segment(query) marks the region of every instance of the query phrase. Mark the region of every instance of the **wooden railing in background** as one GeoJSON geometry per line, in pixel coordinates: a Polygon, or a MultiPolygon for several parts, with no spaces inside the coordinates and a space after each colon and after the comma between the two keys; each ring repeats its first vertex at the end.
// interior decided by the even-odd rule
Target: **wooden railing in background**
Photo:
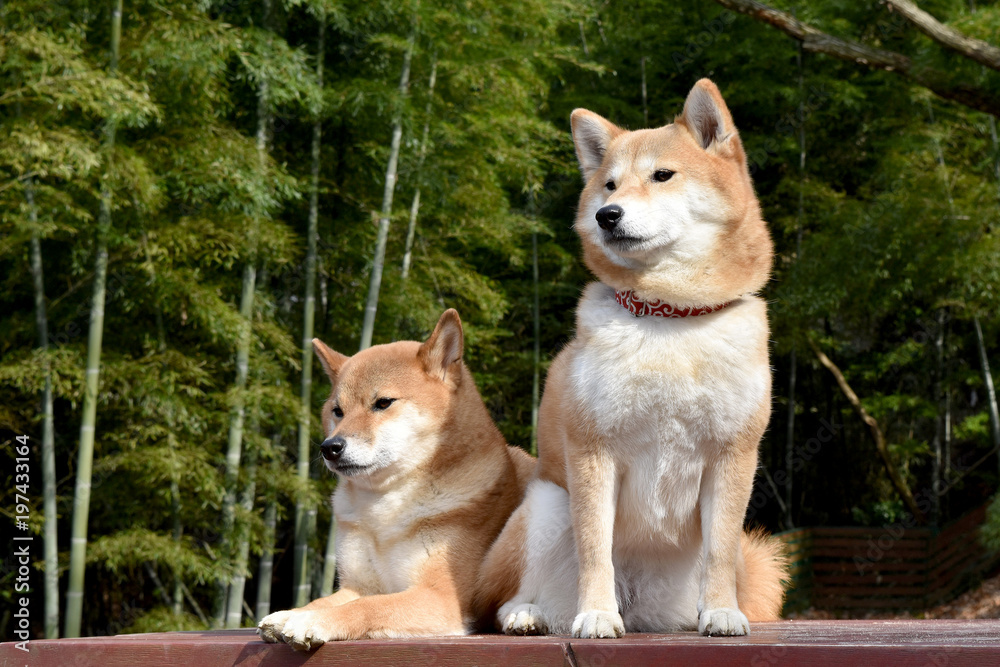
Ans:
{"type": "Polygon", "coordinates": [[[985,518],[986,504],[939,530],[895,524],[882,527],[818,527],[797,529],[776,534],[787,546],[790,564],[791,583],[786,600],[786,611],[812,606],[821,609],[900,609],[921,610],[951,599],[1000,564],[1000,555],[987,553],[978,540],[979,529],[985,518]]]}

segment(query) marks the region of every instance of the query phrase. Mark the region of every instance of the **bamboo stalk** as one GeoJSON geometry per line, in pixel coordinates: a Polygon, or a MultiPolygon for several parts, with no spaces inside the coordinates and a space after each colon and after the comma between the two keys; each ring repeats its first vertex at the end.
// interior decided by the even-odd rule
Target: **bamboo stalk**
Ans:
{"type": "MultiPolygon", "coordinates": [[[[183,533],[183,526],[180,513],[180,491],[176,471],[172,475],[170,487],[171,499],[172,531],[172,538],[179,546],[183,533]]],[[[183,585],[180,573],[175,571],[174,576],[172,600],[172,611],[176,616],[183,612],[183,585]]],[[[176,444],[175,438],[170,444],[172,452],[176,444]]]]}
{"type": "MultiPolygon", "coordinates": [[[[77,463],[72,528],[69,579],[66,605],[65,636],[71,638],[79,637],[82,623],[84,582],[88,525],[100,366],[103,333],[108,255],[107,250],[107,239],[111,223],[111,192],[107,171],[115,143],[116,123],[112,116],[105,124],[104,150],[105,158],[105,176],[102,182],[96,240],[95,274],[88,337],[88,346],[82,419],[77,463]]],[[[115,76],[118,65],[123,5],[122,0],[115,0],[112,15],[110,76],[115,76]]]]}
{"type": "MultiPolygon", "coordinates": [[[[249,534],[248,517],[253,509],[253,502],[256,491],[257,447],[249,447],[245,469],[246,481],[240,500],[240,505],[246,516],[239,522],[235,533],[237,544],[237,553],[234,564],[234,573],[228,590],[225,628],[230,629],[240,628],[244,603],[244,595],[249,553],[249,534]]],[[[251,430],[257,431],[260,426],[255,416],[259,413],[260,405],[254,406],[251,430]]]]}
{"type": "Polygon", "coordinates": [[[792,510],[794,482],[795,419],[796,399],[797,367],[797,352],[794,346],[790,354],[790,366],[788,390],[788,404],[786,430],[784,499],[783,503],[784,515],[784,530],[794,529],[794,524],[792,510]]]}
{"type": "MultiPolygon", "coordinates": [[[[934,492],[931,496],[931,523],[938,526],[940,519],[940,509],[942,489],[942,467],[945,432],[944,414],[942,410],[944,402],[944,369],[945,365],[944,348],[944,329],[945,325],[944,308],[938,310],[938,329],[935,341],[935,363],[936,367],[933,388],[934,395],[933,399],[938,408],[935,418],[935,434],[932,442],[933,452],[931,476],[931,485],[934,492]]],[[[942,146],[940,141],[935,134],[932,141],[951,220],[955,221],[955,207],[942,146]]],[[[926,102],[930,126],[936,125],[932,105],[928,98],[926,102]]]]}
{"type": "Polygon", "coordinates": [[[264,515],[264,534],[262,535],[263,549],[259,560],[257,598],[255,608],[256,616],[259,620],[270,613],[271,595],[274,560],[274,544],[276,528],[276,512],[277,504],[272,492],[268,492],[264,515]]]}
{"type": "Polygon", "coordinates": [[[325,597],[332,594],[335,580],[336,566],[337,561],[336,552],[336,546],[337,524],[336,517],[331,511],[331,521],[328,533],[325,555],[320,596],[325,597]]]}
{"type": "Polygon", "coordinates": [[[428,85],[428,98],[425,110],[425,121],[422,132],[422,137],[418,155],[418,162],[416,172],[416,185],[410,209],[410,213],[401,272],[401,278],[404,282],[407,279],[411,263],[413,244],[420,203],[422,173],[427,151],[429,134],[429,123],[432,107],[433,93],[436,81],[437,61],[435,56],[432,62],[428,85]]]}
{"type": "MultiPolygon", "coordinates": [[[[973,322],[977,338],[977,345],[986,389],[991,428],[991,433],[994,449],[1000,451],[1000,412],[998,408],[996,394],[981,326],[978,315],[974,315],[973,322]]],[[[998,203],[1000,205],[1000,138],[998,138],[996,119],[992,114],[987,116],[994,156],[993,166],[997,189],[998,203]]],[[[970,1],[970,9],[973,14],[976,10],[975,4],[970,1]]],[[[998,467],[1000,467],[1000,453],[998,453],[998,467]]]]}
{"type": "MultiPolygon", "coordinates": [[[[167,404],[165,408],[165,419],[167,427],[167,440],[170,453],[171,468],[170,487],[172,538],[179,547],[183,534],[179,479],[180,472],[176,456],[177,444],[176,430],[177,426],[173,404],[167,404]]],[[[162,309],[158,300],[154,309],[154,315],[157,337],[157,351],[162,354],[167,350],[166,332],[162,309]]],[[[173,614],[178,615],[182,613],[184,600],[180,573],[174,571],[172,597],[170,604],[173,614]]],[[[154,262],[150,253],[147,233],[143,231],[141,240],[150,277],[150,285],[156,290],[157,276],[154,262]]],[[[172,396],[176,393],[172,383],[166,388],[168,394],[172,396]]],[[[133,199],[136,210],[140,209],[138,203],[133,199]]]]}
{"type": "MultiPolygon", "coordinates": [[[[249,367],[249,359],[256,280],[256,260],[259,241],[260,217],[264,212],[258,212],[253,216],[248,241],[248,257],[244,267],[239,311],[241,322],[236,351],[236,377],[234,381],[234,398],[231,410],[225,465],[225,488],[222,507],[221,547],[222,570],[226,572],[231,562],[232,541],[235,524],[236,489],[242,453],[243,432],[246,413],[246,389],[249,367]]],[[[258,99],[257,148],[262,170],[266,167],[268,113],[268,86],[265,79],[259,83],[258,99]]],[[[228,581],[221,577],[216,583],[216,597],[213,621],[214,627],[222,627],[226,620],[228,581]]],[[[270,8],[270,1],[265,2],[265,21],[270,8]]]]}
{"type": "MultiPolygon", "coordinates": [[[[367,349],[371,344],[382,278],[387,241],[390,223],[394,191],[397,180],[397,167],[402,131],[402,108],[394,117],[389,157],[386,170],[382,204],[368,294],[365,306],[360,345],[361,350],[367,349]]],[[[404,100],[408,96],[410,68],[416,35],[415,29],[410,35],[404,56],[399,86],[399,93],[404,100]]]]}
{"type": "MultiPolygon", "coordinates": [[[[312,363],[313,359],[312,340],[314,336],[318,222],[318,198],[322,127],[321,118],[318,114],[313,125],[311,153],[312,158],[307,239],[305,290],[301,352],[302,367],[298,438],[297,476],[304,487],[309,481],[312,399],[312,363]]],[[[312,532],[306,518],[309,509],[307,501],[300,498],[296,501],[295,524],[295,539],[293,569],[293,605],[298,608],[308,603],[308,560],[309,544],[312,532]]],[[[320,10],[316,73],[318,86],[322,91],[325,50],[325,13],[320,10]]]]}
{"type": "Polygon", "coordinates": [[[945,431],[945,393],[944,389],[945,381],[945,308],[939,308],[937,316],[938,326],[934,342],[935,352],[935,369],[933,386],[934,400],[938,407],[935,419],[935,434],[932,441],[933,456],[932,458],[931,485],[934,492],[931,497],[931,523],[936,526],[941,524],[941,503],[940,498],[942,483],[945,431]]]}
{"type": "Polygon", "coordinates": [[[34,197],[33,183],[29,180],[26,184],[25,193],[32,227],[31,248],[31,269],[34,288],[36,321],[40,348],[44,356],[44,384],[41,398],[42,406],[42,468],[45,524],[44,529],[44,544],[45,638],[50,639],[58,638],[59,630],[57,509],[56,508],[57,484],[54,445],[54,416],[51,371],[51,363],[48,357],[48,332],[42,257],[37,224],[37,208],[34,197]]]}
{"type": "Polygon", "coordinates": [[[994,152],[994,175],[996,180],[998,203],[1000,203],[1000,140],[998,136],[997,126],[995,117],[991,115],[987,115],[987,121],[989,126],[992,144],[994,152]]]}
{"type": "MultiPolygon", "coordinates": [[[[319,552],[314,550],[309,568],[309,576],[306,582],[306,590],[309,595],[309,599],[315,599],[319,597],[320,584],[322,577],[322,569],[320,565],[321,561],[319,552]]],[[[317,522],[318,510],[316,504],[311,504],[306,511],[306,519],[307,529],[310,536],[317,534],[317,522]]]]}
{"type": "MultiPolygon", "coordinates": [[[[251,323],[256,277],[256,269],[250,259],[244,268],[240,307],[241,329],[237,345],[236,360],[237,375],[234,384],[236,396],[231,410],[227,450],[225,464],[225,489],[222,508],[222,547],[220,554],[225,566],[229,561],[235,521],[236,488],[242,453],[243,428],[246,414],[244,393],[246,389],[249,364],[249,352],[251,333],[251,323]]],[[[221,627],[225,620],[227,582],[223,579],[218,582],[217,598],[214,616],[215,625],[221,627]]]]}
{"type": "Polygon", "coordinates": [[[540,397],[540,311],[538,253],[537,232],[532,232],[532,265],[533,287],[533,373],[530,453],[537,456],[537,431],[540,397]]]}
{"type": "MultiPolygon", "coordinates": [[[[982,373],[987,395],[987,403],[991,428],[991,437],[995,449],[1000,450],[1000,412],[988,357],[981,325],[977,314],[973,319],[982,373]]],[[[1000,454],[997,461],[1000,462],[1000,454]]]]}
{"type": "MultiPolygon", "coordinates": [[[[794,343],[790,355],[790,367],[788,389],[788,403],[786,429],[784,502],[783,507],[785,530],[794,528],[793,510],[794,506],[794,465],[797,375],[797,350],[794,343]]],[[[804,67],[802,46],[800,42],[797,49],[798,86],[799,158],[799,188],[796,221],[796,242],[795,263],[801,261],[804,214],[804,192],[806,159],[804,94],[804,67]]]]}
{"type": "Polygon", "coordinates": [[[640,60],[641,78],[641,93],[644,122],[644,127],[648,127],[649,121],[647,99],[646,61],[648,57],[642,56],[640,60]]]}

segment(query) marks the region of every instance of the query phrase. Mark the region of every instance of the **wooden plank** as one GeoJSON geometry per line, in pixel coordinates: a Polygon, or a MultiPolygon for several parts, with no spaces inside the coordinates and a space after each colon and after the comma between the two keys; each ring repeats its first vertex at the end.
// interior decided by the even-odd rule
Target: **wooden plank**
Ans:
{"type": "Polygon", "coordinates": [[[506,637],[495,635],[432,639],[351,641],[328,644],[310,653],[298,653],[285,645],[270,645],[259,641],[252,630],[170,633],[92,638],[30,641],[28,654],[15,649],[13,643],[0,644],[0,665],[43,667],[90,665],[105,667],[178,665],[199,667],[203,665],[253,667],[403,665],[445,667],[474,664],[597,667],[616,665],[639,667],[669,664],[700,665],[817,665],[821,666],[868,665],[888,667],[899,665],[947,665],[951,667],[981,667],[1000,663],[1000,621],[789,621],[754,624],[748,637],[712,638],[689,632],[661,635],[629,634],[618,640],[582,640],[565,637],[506,637]]]}
{"type": "Polygon", "coordinates": [[[259,639],[253,629],[224,631],[162,633],[93,638],[31,641],[28,654],[12,649],[11,643],[0,646],[0,664],[4,667],[20,667],[26,663],[33,667],[65,667],[78,664],[105,667],[126,667],[172,665],[191,667],[233,665],[244,667],[298,667],[304,664],[343,667],[363,665],[434,665],[440,667],[461,667],[478,663],[501,665],[564,665],[564,641],[557,637],[518,638],[495,635],[449,638],[406,640],[379,640],[336,642],[324,645],[311,653],[301,653],[284,644],[266,644],[259,639]]]}

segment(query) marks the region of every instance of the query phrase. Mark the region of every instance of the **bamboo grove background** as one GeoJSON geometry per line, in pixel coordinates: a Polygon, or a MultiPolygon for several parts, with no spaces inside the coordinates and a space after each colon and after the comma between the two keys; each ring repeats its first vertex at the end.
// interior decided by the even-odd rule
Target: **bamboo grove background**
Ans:
{"type": "MultiPolygon", "coordinates": [[[[308,341],[315,335],[346,355],[370,344],[426,337],[444,307],[457,307],[466,326],[467,359],[493,416],[510,442],[531,449],[537,401],[547,362],[572,333],[574,303],[587,278],[571,228],[580,183],[569,134],[568,112],[581,105],[631,128],[671,122],[694,80],[709,75],[720,85],[740,129],[779,254],[766,296],[771,304],[776,403],[747,520],[776,530],[808,525],[940,525],[997,492],[1000,427],[989,365],[999,366],[1000,166],[996,121],[1000,108],[1000,3],[957,0],[921,1],[937,27],[907,13],[910,1],[774,2],[772,13],[749,1],[335,2],[331,0],[0,1],[0,441],[4,441],[2,511],[14,521],[14,437],[29,434],[36,565],[32,586],[37,637],[238,625],[331,591],[336,577],[328,497],[335,482],[319,463],[317,411],[328,387],[314,372],[308,341]]],[[[0,597],[11,598],[15,566],[4,562],[0,597]]],[[[1000,505],[983,536],[1000,546],[1000,505]]],[[[10,604],[3,605],[2,637],[11,637],[10,604]]]]}

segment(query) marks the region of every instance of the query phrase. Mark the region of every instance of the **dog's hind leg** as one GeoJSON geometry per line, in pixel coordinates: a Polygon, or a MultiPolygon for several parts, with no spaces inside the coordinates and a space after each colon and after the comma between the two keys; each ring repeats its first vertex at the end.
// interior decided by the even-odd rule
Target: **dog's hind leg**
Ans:
{"type": "MultiPolygon", "coordinates": [[[[524,502],[507,527],[518,529],[523,538],[518,542],[523,555],[521,580],[516,594],[500,608],[497,618],[503,632],[512,635],[543,634],[564,634],[569,632],[574,617],[577,595],[577,562],[572,532],[568,493],[557,485],[547,481],[535,480],[528,487],[524,502]]],[[[508,538],[516,539],[513,533],[508,538]]]]}

